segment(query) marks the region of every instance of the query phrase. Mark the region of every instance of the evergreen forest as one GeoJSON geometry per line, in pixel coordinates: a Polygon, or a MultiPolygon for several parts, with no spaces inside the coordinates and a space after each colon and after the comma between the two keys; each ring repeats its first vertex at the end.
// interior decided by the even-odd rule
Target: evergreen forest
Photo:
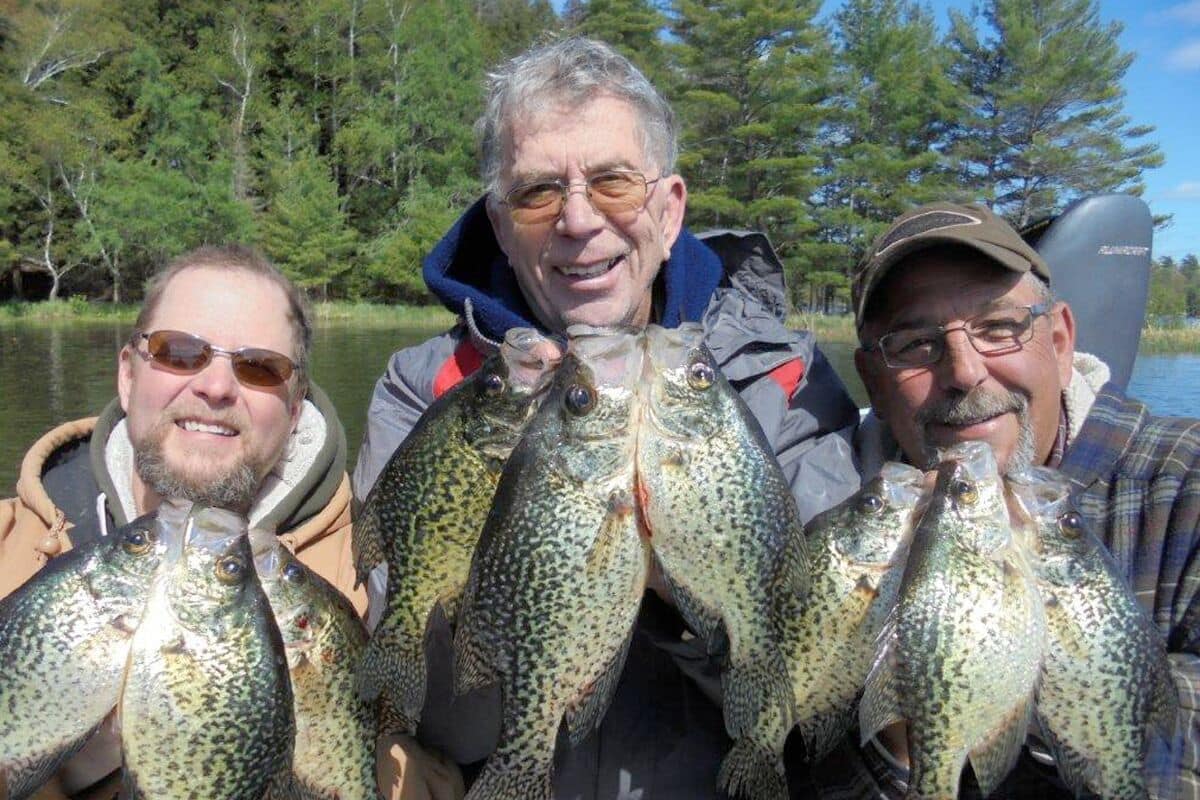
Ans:
{"type": "MultiPolygon", "coordinates": [[[[488,66],[551,37],[581,34],[611,42],[644,70],[674,105],[682,126],[680,169],[689,186],[688,224],[695,230],[718,226],[766,231],[786,264],[794,303],[802,309],[841,310],[849,271],[882,225],[915,202],[940,199],[984,200],[1021,227],[1059,211],[1076,197],[1102,192],[1141,192],[1141,172],[1164,163],[1150,127],[1126,116],[1121,82],[1135,55],[1118,46],[1119,23],[1101,21],[1096,0],[980,0],[971,12],[936,19],[921,4],[898,0],[689,0],[425,0],[0,0],[0,297],[38,299],[73,296],[124,303],[139,299],[146,279],[164,261],[199,244],[241,241],[258,245],[316,300],[342,299],[392,303],[429,303],[420,275],[420,259],[481,191],[473,130],[488,66]]],[[[1195,256],[1156,265],[1164,313],[1194,312],[1200,293],[1195,256]]]]}

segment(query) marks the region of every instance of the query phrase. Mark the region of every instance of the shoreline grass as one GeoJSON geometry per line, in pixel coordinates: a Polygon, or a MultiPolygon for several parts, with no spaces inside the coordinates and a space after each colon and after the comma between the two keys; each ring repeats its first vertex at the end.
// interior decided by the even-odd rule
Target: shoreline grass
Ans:
{"type": "MultiPolygon", "coordinates": [[[[441,306],[390,305],[379,303],[334,301],[312,304],[312,315],[315,326],[348,326],[437,331],[447,329],[454,321],[454,315],[441,306]]],[[[119,323],[133,325],[139,306],[135,304],[112,304],[72,298],[58,301],[24,302],[9,301],[0,303],[0,323],[42,324],[119,323]]],[[[1200,354],[1200,328],[1167,328],[1149,325],[1142,330],[1139,352],[1150,354],[1200,354]]],[[[852,316],[845,314],[793,313],[787,320],[791,327],[814,331],[819,342],[854,345],[857,340],[852,316]]]]}

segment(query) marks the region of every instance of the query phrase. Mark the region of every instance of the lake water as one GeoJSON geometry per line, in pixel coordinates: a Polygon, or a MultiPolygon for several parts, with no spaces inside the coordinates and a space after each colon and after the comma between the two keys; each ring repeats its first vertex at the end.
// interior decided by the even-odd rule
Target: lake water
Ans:
{"type": "MultiPolygon", "coordinates": [[[[115,394],[115,359],[130,326],[107,323],[40,325],[6,322],[0,325],[0,497],[12,495],[21,460],[32,441],[56,424],[97,413],[115,394]]],[[[352,463],[361,439],[366,407],[375,381],[384,369],[388,357],[396,348],[421,340],[425,333],[383,328],[365,329],[336,324],[324,326],[316,332],[312,357],[313,377],[331,396],[346,428],[352,463]]],[[[1156,413],[1191,416],[1200,415],[1200,354],[1138,356],[1129,391],[1150,405],[1156,413]]],[[[859,406],[867,401],[853,368],[851,346],[831,344],[823,348],[859,406]]]]}

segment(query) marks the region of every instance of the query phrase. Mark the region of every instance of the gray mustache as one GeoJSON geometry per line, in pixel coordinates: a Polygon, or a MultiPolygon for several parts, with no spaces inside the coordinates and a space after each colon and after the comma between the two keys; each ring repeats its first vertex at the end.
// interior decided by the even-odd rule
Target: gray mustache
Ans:
{"type": "Polygon", "coordinates": [[[1015,392],[1000,393],[984,392],[976,392],[962,397],[945,400],[918,412],[917,421],[923,425],[934,423],[952,425],[962,425],[1008,412],[1022,413],[1027,409],[1028,401],[1024,396],[1015,392]]]}

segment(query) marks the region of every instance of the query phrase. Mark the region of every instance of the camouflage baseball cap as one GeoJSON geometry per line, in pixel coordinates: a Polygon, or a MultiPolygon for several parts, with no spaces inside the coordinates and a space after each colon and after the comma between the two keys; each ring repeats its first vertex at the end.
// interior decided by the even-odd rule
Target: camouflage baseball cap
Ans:
{"type": "Polygon", "coordinates": [[[1039,254],[1026,242],[1008,222],[983,205],[939,202],[919,207],[902,215],[872,243],[871,248],[855,270],[852,285],[852,299],[857,327],[862,328],[866,308],[872,293],[893,265],[911,254],[938,245],[961,245],[975,250],[1009,270],[1021,273],[1032,271],[1047,282],[1051,281],[1049,267],[1039,254]]]}

